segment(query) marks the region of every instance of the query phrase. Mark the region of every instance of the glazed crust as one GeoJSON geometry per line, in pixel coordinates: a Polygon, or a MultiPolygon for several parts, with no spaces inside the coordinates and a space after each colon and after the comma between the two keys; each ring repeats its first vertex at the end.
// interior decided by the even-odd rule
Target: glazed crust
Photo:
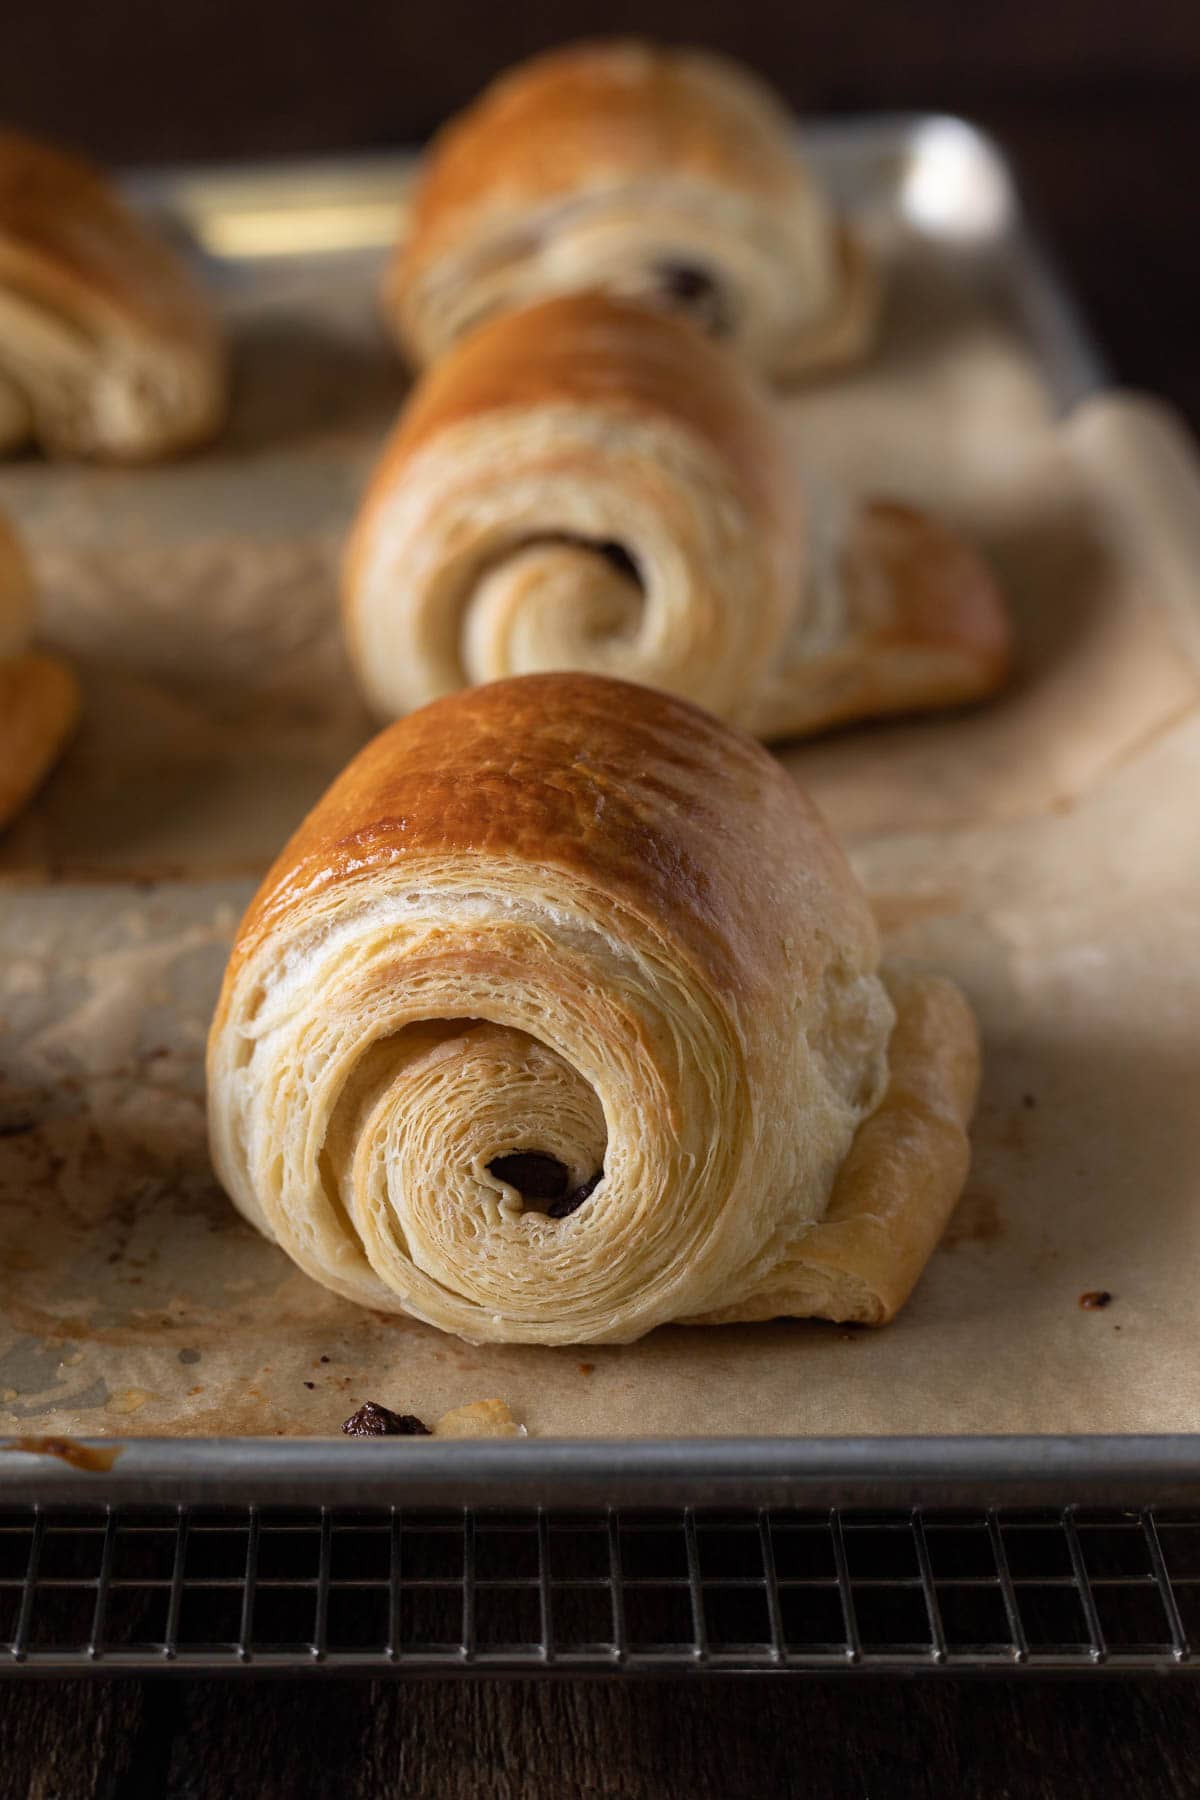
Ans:
{"type": "Polygon", "coordinates": [[[491,684],[424,708],[376,736],[348,766],[281,851],[242,922],[231,958],[231,970],[263,933],[277,931],[291,909],[373,869],[438,858],[508,857],[533,871],[550,866],[587,883],[652,926],[665,918],[709,980],[730,998],[771,992],[802,947],[793,942],[782,964],[780,945],[796,936],[795,907],[803,894],[806,935],[843,940],[860,959],[875,953],[875,927],[858,883],[814,805],[762,748],[686,703],[626,684],[564,673],[491,684]]]}
{"type": "Polygon", "coordinates": [[[367,1305],[411,1313],[476,1341],[627,1342],[668,1319],[758,1317],[763,1293],[775,1310],[874,1320],[891,1315],[935,1241],[961,1178],[974,1040],[968,1009],[948,983],[903,989],[897,1016],[879,973],[877,933],[863,894],[819,815],[780,768],[748,738],[668,695],[592,677],[564,674],[497,683],[437,703],[384,731],[339,778],[268,873],[237,934],[209,1041],[210,1134],[217,1171],[238,1206],[318,1280],[367,1305]],[[489,1166],[498,1158],[530,1150],[559,1159],[574,1187],[601,1176],[587,1199],[560,1219],[533,1208],[489,1166]],[[813,1278],[803,1246],[832,1207],[854,1219],[883,1210],[879,1232],[895,1245],[896,1272],[864,1228],[862,1254],[821,1252],[813,1278]],[[934,1024],[916,1029],[934,1004],[909,994],[944,996],[934,1024]],[[885,1165],[905,1175],[892,1191],[885,1165]]]}
{"type": "Polygon", "coordinates": [[[343,596],[347,640],[369,700],[382,716],[394,716],[465,684],[561,667],[611,675],[674,691],[769,740],[799,735],[859,717],[977,700],[1003,684],[1011,657],[1005,603],[982,560],[950,532],[912,509],[879,501],[850,504],[805,489],[775,409],[746,368],[690,325],[599,295],[579,295],[502,316],[475,331],[418,385],[371,479],[347,552],[343,596]]]}
{"type": "Polygon", "coordinates": [[[1006,605],[993,575],[980,555],[942,524],[916,509],[892,501],[868,500],[855,508],[834,549],[836,563],[830,573],[840,605],[834,634],[817,644],[801,625],[781,649],[757,691],[733,714],[739,723],[767,740],[804,736],[858,720],[967,704],[1000,690],[1012,667],[1012,638],[1006,605]]]}
{"type": "Polygon", "coordinates": [[[214,315],[195,284],[170,251],[134,218],[101,175],[76,157],[12,131],[0,131],[0,389],[0,430],[9,446],[17,442],[23,404],[27,429],[50,453],[134,461],[166,454],[209,437],[221,422],[227,397],[224,356],[214,315]]]}
{"type": "Polygon", "coordinates": [[[715,291],[699,295],[704,310],[756,366],[783,377],[857,357],[870,339],[878,306],[874,262],[833,215],[796,149],[794,122],[766,86],[734,64],[705,53],[617,42],[584,44],[537,57],[504,76],[438,134],[425,160],[406,234],[385,285],[385,308],[410,359],[428,364],[483,313],[593,286],[657,305],[688,302],[662,283],[663,263],[695,267],[715,291]]]}

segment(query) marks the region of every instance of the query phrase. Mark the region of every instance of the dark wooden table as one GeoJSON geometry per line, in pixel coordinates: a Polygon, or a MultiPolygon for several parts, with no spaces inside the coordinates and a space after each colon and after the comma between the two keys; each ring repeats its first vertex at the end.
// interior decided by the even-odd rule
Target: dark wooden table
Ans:
{"type": "Polygon", "coordinates": [[[8,1686],[0,1697],[0,1800],[342,1800],[601,1800],[925,1800],[1050,1800],[1194,1800],[1200,1789],[1200,1689],[1189,1676],[1147,1681],[1089,1679],[1024,1685],[1002,1680],[891,1682],[854,1678],[815,1682],[765,1677],[638,1683],[403,1683],[174,1681],[8,1686]]]}
{"type": "MultiPolygon", "coordinates": [[[[1157,390],[1200,427],[1200,7],[1195,0],[1021,0],[963,8],[958,0],[863,0],[806,12],[802,29],[788,7],[672,1],[543,8],[439,0],[434,18],[401,0],[364,0],[353,8],[268,0],[215,9],[198,0],[114,0],[100,8],[43,0],[5,18],[0,115],[64,134],[114,160],[315,150],[413,140],[497,67],[558,34],[638,27],[717,43],[757,61],[793,98],[814,108],[937,107],[961,111],[994,131],[1013,157],[1028,198],[1121,382],[1157,390]]],[[[0,1687],[0,1800],[113,1800],[416,1796],[571,1800],[575,1796],[876,1800],[889,1796],[1194,1798],[1200,1791],[1200,1683],[1192,1678],[879,1682],[769,1677],[649,1683],[352,1683],[322,1679],[11,1684],[0,1687]]]]}

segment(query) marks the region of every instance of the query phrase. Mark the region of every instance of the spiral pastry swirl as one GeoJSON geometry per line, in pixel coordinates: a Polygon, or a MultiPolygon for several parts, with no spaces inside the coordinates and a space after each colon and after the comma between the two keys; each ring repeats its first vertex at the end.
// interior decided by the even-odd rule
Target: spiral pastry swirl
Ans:
{"type": "Polygon", "coordinates": [[[576,674],[495,683],[431,705],[381,734],[347,769],[281,855],[241,924],[209,1042],[210,1130],[215,1167],[237,1206],[315,1279],[366,1306],[409,1313],[468,1339],[552,1344],[629,1341],[669,1319],[760,1316],[760,1306],[882,1320],[902,1301],[933,1244],[961,1183],[976,1052],[969,1013],[949,983],[925,982],[895,1001],[880,974],[872,914],[821,818],[757,745],[682,702],[635,687],[576,674]],[[879,1156],[867,1157],[870,1214],[890,1247],[865,1270],[837,1224],[823,1264],[818,1236],[839,1195],[863,1130],[886,1118],[898,1106],[905,1146],[880,1200],[879,1156]],[[897,1088],[888,1045],[934,1007],[938,1041],[897,1088]]]}
{"type": "Polygon", "coordinates": [[[1003,682],[1009,659],[1004,601],[980,559],[943,527],[906,507],[840,497],[798,474],[780,417],[748,371],[689,326],[595,294],[551,301],[480,327],[421,382],[382,455],[349,542],[342,595],[348,646],[370,704],[390,718],[463,686],[523,674],[573,669],[645,683],[683,696],[764,738],[785,737],[857,717],[976,699],[1003,682]]]}

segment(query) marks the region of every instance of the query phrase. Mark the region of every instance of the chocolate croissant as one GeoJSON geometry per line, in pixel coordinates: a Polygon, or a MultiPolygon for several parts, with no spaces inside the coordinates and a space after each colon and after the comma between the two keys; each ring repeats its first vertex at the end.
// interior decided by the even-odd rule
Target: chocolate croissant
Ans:
{"type": "Polygon", "coordinates": [[[384,307],[405,352],[417,366],[431,362],[484,316],[566,292],[595,289],[690,316],[772,377],[784,378],[857,358],[870,338],[877,309],[877,277],[864,247],[838,220],[798,151],[794,122],[767,87],[738,66],[708,54],[619,42],[581,45],[540,56],[502,77],[434,139],[418,183],[409,225],[385,282],[384,307]]]}
{"type": "Polygon", "coordinates": [[[208,1043],[210,1143],[218,1175],[241,1211],[320,1283],[371,1308],[411,1314],[474,1342],[630,1342],[659,1324],[806,1315],[881,1324],[903,1304],[939,1237],[965,1176],[978,1058],[974,1021],[960,991],[938,975],[884,974],[869,904],[819,814],[765,750],[687,703],[634,686],[582,675],[543,675],[490,685],[439,701],[384,731],[347,768],[279,857],[239,926],[208,1043]]]}
{"type": "Polygon", "coordinates": [[[776,411],[749,371],[690,326],[602,296],[571,296],[498,318],[473,333],[421,381],[382,455],[350,539],[343,591],[347,642],[367,698],[382,717],[395,716],[464,685],[525,673],[570,668],[631,679],[681,694],[764,738],[780,738],[860,717],[971,701],[996,689],[1008,673],[1009,635],[1003,600],[983,563],[943,527],[904,506],[853,502],[804,486],[776,411]]]}
{"type": "Polygon", "coordinates": [[[80,705],[78,685],[72,671],[57,658],[33,653],[29,648],[34,619],[34,590],[27,564],[12,533],[0,518],[0,829],[7,825],[34,792],[57,759],[77,720],[80,705]]]}
{"type": "Polygon", "coordinates": [[[32,436],[49,454],[126,461],[156,458],[201,441],[218,429],[226,406],[225,360],[215,319],[203,296],[177,258],[132,215],[102,176],[75,157],[10,130],[0,133],[0,450],[15,448],[32,436]]]}

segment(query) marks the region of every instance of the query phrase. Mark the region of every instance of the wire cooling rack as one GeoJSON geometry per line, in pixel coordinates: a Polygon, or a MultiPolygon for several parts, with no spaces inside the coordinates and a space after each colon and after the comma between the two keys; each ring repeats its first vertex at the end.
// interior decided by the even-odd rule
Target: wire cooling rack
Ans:
{"type": "Polygon", "coordinates": [[[1200,1650],[1200,1510],[742,1510],[405,1512],[399,1508],[103,1507],[70,1510],[31,1506],[0,1511],[0,1671],[11,1673],[238,1670],[491,1675],[793,1671],[833,1672],[1175,1670],[1197,1667],[1200,1650]]]}

